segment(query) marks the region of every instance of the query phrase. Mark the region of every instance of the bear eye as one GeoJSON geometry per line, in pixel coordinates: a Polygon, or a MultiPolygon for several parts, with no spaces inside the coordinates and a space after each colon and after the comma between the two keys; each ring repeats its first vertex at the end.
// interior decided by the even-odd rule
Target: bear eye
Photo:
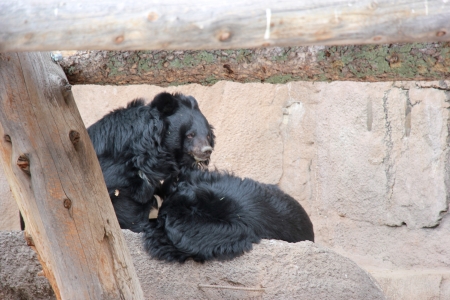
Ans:
{"type": "Polygon", "coordinates": [[[190,133],[185,136],[189,139],[190,139],[194,137],[194,134],[192,133],[190,133]]]}

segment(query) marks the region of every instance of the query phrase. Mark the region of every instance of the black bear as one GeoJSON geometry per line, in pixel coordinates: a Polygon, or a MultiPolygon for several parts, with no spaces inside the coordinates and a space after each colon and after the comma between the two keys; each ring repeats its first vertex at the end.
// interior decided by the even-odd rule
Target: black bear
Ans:
{"type": "Polygon", "coordinates": [[[152,256],[161,260],[183,262],[189,258],[199,262],[215,259],[222,260],[228,260],[240,255],[252,249],[252,243],[258,243],[262,239],[277,239],[289,242],[297,242],[306,240],[314,241],[313,226],[308,215],[299,203],[274,185],[263,184],[247,178],[243,179],[227,173],[215,171],[188,170],[175,179],[170,179],[165,181],[162,189],[164,197],[162,205],[159,210],[157,219],[150,220],[144,229],[143,237],[145,249],[152,256]]]}
{"type": "Polygon", "coordinates": [[[207,165],[214,146],[214,138],[213,129],[199,109],[196,99],[191,96],[187,96],[180,94],[161,93],[156,96],[151,103],[145,104],[143,99],[137,99],[131,102],[125,107],[113,111],[88,128],[88,132],[91,139],[103,172],[105,182],[115,210],[121,228],[141,232],[143,228],[148,222],[150,209],[156,205],[155,192],[159,187],[161,181],[171,176],[175,176],[184,170],[207,165]]]}

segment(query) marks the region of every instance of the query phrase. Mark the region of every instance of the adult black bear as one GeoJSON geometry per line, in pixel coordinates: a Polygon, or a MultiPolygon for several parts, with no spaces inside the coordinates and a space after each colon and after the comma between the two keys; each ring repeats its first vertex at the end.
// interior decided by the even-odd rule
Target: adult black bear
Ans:
{"type": "Polygon", "coordinates": [[[263,184],[247,178],[243,179],[229,174],[216,171],[204,171],[192,170],[181,174],[178,180],[166,180],[163,187],[164,195],[163,203],[159,210],[158,218],[151,220],[144,229],[144,241],[145,249],[154,257],[165,260],[183,262],[189,258],[199,262],[214,259],[224,260],[236,257],[252,249],[252,243],[257,243],[262,239],[276,239],[292,242],[297,242],[307,240],[314,241],[313,225],[303,207],[294,199],[274,185],[263,184]]]}
{"type": "Polygon", "coordinates": [[[127,107],[112,111],[87,129],[99,160],[107,187],[121,228],[138,232],[142,231],[143,226],[147,224],[150,210],[156,203],[154,196],[155,190],[159,188],[161,180],[174,176],[186,169],[195,168],[200,165],[207,165],[214,146],[214,138],[213,129],[199,109],[198,104],[195,98],[178,94],[161,93],[155,97],[152,102],[146,105],[143,99],[137,99],[129,103],[127,107]]]}

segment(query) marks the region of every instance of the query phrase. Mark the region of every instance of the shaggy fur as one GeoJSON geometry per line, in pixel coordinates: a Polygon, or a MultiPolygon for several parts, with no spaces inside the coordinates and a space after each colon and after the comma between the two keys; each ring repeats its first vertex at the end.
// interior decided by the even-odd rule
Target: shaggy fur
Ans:
{"type": "Polygon", "coordinates": [[[191,168],[208,164],[211,152],[214,146],[214,136],[212,128],[199,109],[196,99],[192,97],[178,94],[161,93],[155,97],[153,101],[146,105],[143,99],[137,99],[129,103],[127,107],[112,111],[87,129],[100,163],[108,190],[121,228],[141,232],[144,225],[148,224],[148,218],[151,207],[156,205],[155,192],[160,187],[160,181],[191,168]]]}
{"type": "Polygon", "coordinates": [[[145,249],[154,257],[162,260],[183,262],[189,258],[199,262],[215,259],[222,260],[228,260],[240,255],[252,249],[252,244],[257,243],[262,239],[277,239],[289,242],[297,242],[307,240],[314,241],[313,226],[306,212],[298,202],[274,185],[263,184],[247,178],[243,179],[226,173],[220,173],[216,171],[206,171],[192,170],[184,173],[176,180],[166,180],[163,187],[164,200],[159,212],[157,219],[151,220],[144,230],[144,241],[145,249]]]}

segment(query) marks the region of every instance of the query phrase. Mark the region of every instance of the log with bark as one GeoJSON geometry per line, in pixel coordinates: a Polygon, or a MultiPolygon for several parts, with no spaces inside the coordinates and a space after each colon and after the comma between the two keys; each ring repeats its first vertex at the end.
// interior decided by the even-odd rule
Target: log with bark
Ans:
{"type": "Polygon", "coordinates": [[[166,86],[194,83],[205,85],[211,85],[220,80],[247,82],[285,83],[291,81],[332,81],[339,80],[362,81],[425,80],[438,80],[450,78],[450,43],[417,43],[409,44],[342,46],[281,47],[233,50],[190,51],[77,51],[56,53],[55,57],[63,68],[71,84],[98,84],[102,85],[147,84],[166,86]]]}

